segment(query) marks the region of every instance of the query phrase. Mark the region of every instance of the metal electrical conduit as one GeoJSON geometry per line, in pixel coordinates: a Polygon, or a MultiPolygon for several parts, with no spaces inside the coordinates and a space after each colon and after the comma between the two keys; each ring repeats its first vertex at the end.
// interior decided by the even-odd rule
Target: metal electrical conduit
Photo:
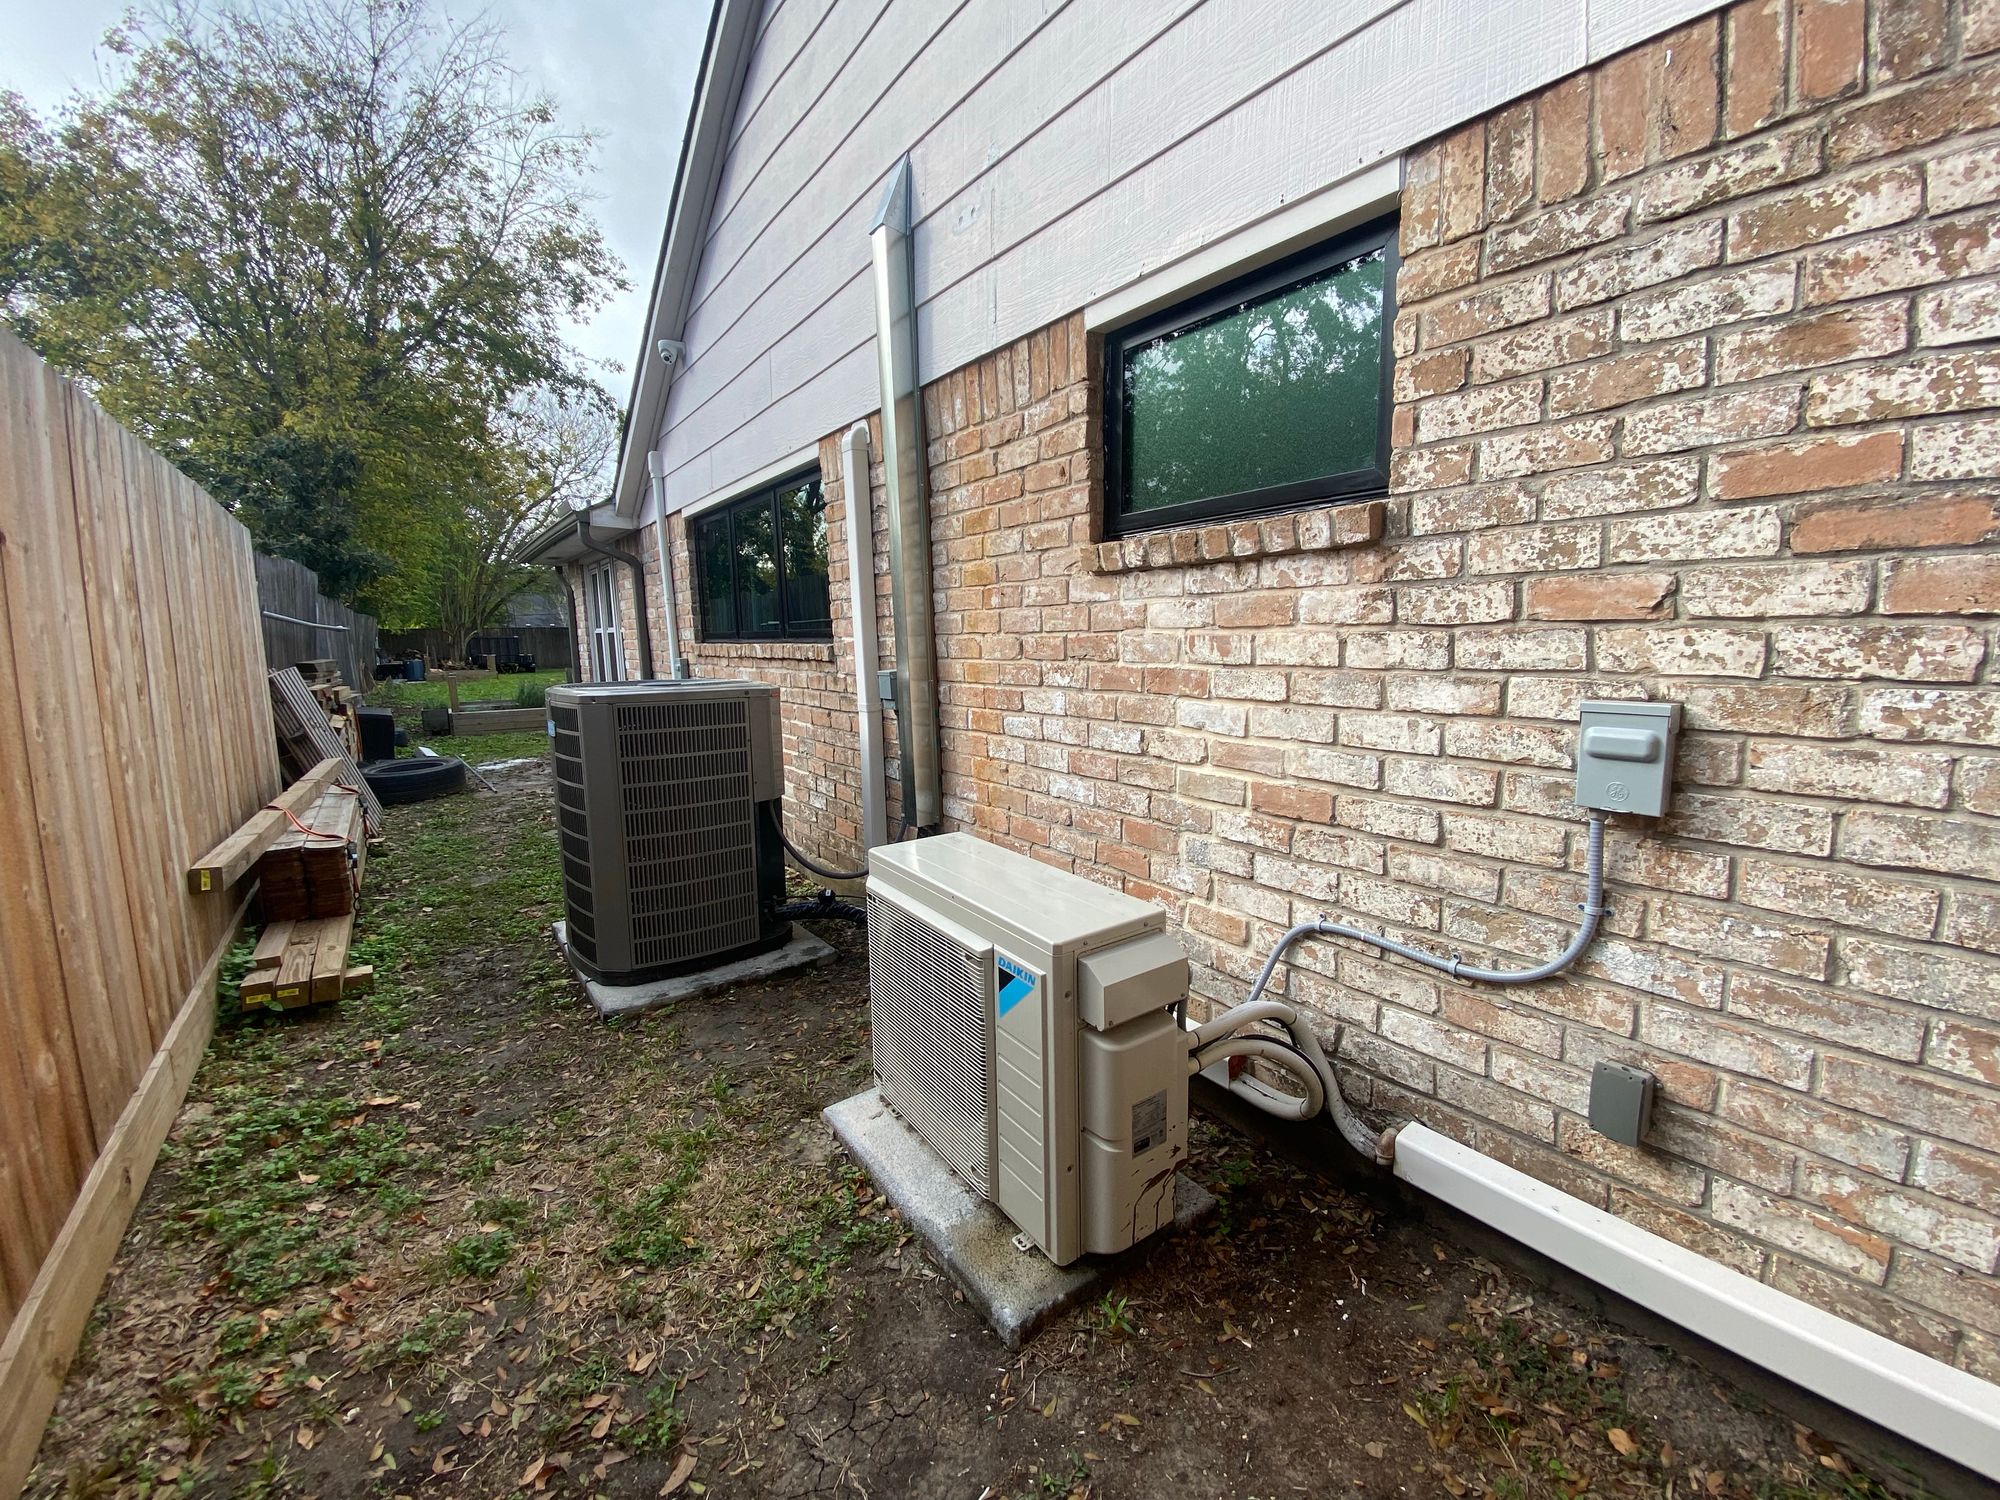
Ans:
{"type": "Polygon", "coordinates": [[[1603,860],[1605,814],[1594,809],[1589,816],[1586,858],[1586,889],[1580,925],[1564,951],[1541,965],[1519,970],[1490,969],[1466,964],[1458,955],[1446,957],[1323,917],[1296,924],[1274,945],[1246,1001],[1189,1033],[1191,1074],[1230,1056],[1258,1057],[1281,1067],[1298,1079],[1305,1090],[1303,1099],[1285,1095],[1251,1078],[1232,1079],[1230,1089],[1253,1105],[1282,1118],[1309,1119],[1321,1112],[1313,1097],[1319,1096],[1346,1140],[1360,1153],[1386,1166],[1393,1159],[1389,1146],[1350,1111],[1310,1024],[1291,1005],[1263,998],[1280,962],[1296,942],[1309,937],[1338,937],[1361,942],[1445,973],[1454,979],[1508,986],[1532,983],[1554,976],[1571,966],[1590,946],[1605,914],[1603,860]],[[1239,1034],[1244,1027],[1263,1021],[1275,1021],[1291,1034],[1291,1046],[1269,1036],[1239,1034]]]}

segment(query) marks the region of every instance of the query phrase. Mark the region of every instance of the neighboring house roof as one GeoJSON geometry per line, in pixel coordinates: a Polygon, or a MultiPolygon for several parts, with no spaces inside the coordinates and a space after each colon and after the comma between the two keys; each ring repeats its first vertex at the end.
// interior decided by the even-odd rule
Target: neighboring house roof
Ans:
{"type": "Polygon", "coordinates": [[[731,125],[754,46],[761,7],[759,0],[715,0],[678,166],[627,413],[613,493],[615,512],[626,519],[638,516],[648,472],[646,458],[659,428],[673,371],[655,352],[660,339],[678,339],[687,313],[709,213],[726,156],[731,125]]]}

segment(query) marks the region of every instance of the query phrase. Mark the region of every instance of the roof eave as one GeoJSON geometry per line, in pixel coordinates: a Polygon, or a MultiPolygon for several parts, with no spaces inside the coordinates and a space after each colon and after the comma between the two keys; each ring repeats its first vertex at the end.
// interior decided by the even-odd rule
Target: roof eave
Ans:
{"type": "Polygon", "coordinates": [[[619,517],[638,515],[648,473],[645,459],[661,420],[673,372],[654,352],[661,339],[679,339],[686,318],[705,230],[727,152],[729,132],[756,37],[759,0],[716,0],[679,162],[628,409],[612,498],[619,517]]]}

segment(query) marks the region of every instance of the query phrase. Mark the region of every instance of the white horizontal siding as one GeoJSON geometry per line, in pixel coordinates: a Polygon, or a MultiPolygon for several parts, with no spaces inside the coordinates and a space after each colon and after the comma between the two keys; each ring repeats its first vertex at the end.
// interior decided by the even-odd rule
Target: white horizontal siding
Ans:
{"type": "Polygon", "coordinates": [[[1710,0],[1219,0],[780,0],[753,57],[684,332],[690,357],[671,388],[662,429],[670,509],[706,497],[877,406],[866,229],[888,170],[906,149],[915,165],[920,375],[927,381],[1282,209],[1289,203],[1718,4],[1710,0]]]}

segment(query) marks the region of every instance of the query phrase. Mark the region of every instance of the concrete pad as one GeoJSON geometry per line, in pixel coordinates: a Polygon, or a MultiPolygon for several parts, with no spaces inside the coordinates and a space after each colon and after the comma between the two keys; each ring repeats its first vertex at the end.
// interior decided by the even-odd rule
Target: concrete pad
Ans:
{"type": "MultiPolygon", "coordinates": [[[[825,962],[835,956],[834,948],[794,923],[786,944],[708,969],[631,986],[612,985],[588,978],[571,963],[582,982],[589,1000],[602,1018],[638,1014],[742,984],[825,962]]],[[[567,961],[566,921],[553,923],[554,936],[567,961]]]]}
{"type": "MultiPolygon", "coordinates": [[[[1115,1256],[1086,1256],[1066,1267],[1055,1266],[1037,1247],[1016,1248],[1017,1227],[993,1205],[975,1195],[887,1105],[875,1088],[871,1087],[822,1111],[835,1135],[922,1240],[933,1259],[942,1266],[1010,1348],[1018,1349],[1055,1315],[1097,1294],[1125,1264],[1147,1253],[1154,1236],[1115,1256]]],[[[1208,1217],[1216,1209],[1215,1197],[1184,1174],[1176,1174],[1174,1229],[1184,1229],[1208,1217]]]]}

